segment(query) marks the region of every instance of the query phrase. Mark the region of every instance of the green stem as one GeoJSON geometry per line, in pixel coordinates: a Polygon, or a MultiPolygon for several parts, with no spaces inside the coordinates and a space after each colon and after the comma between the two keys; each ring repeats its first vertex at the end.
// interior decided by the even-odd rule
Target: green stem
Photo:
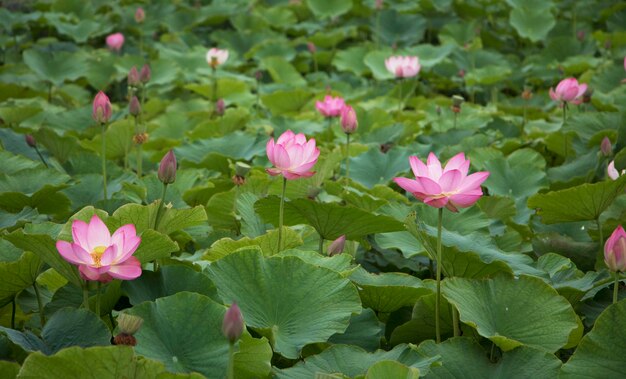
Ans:
{"type": "Polygon", "coordinates": [[[522,132],[523,134],[523,129],[525,125],[527,122],[527,106],[525,101],[523,108],[523,117],[522,132]]]}
{"type": "Polygon", "coordinates": [[[440,309],[441,295],[441,286],[440,288],[441,280],[442,256],[442,228],[443,208],[439,208],[438,215],[437,243],[437,256],[436,281],[435,316],[436,338],[436,342],[439,343],[441,342],[440,329],[440,309]]]}
{"type": "Polygon", "coordinates": [[[15,297],[13,297],[11,301],[12,306],[11,319],[11,328],[14,329],[15,329],[16,308],[16,306],[15,297]]]}
{"type": "Polygon", "coordinates": [[[40,292],[38,287],[36,281],[33,283],[33,287],[36,295],[38,306],[40,319],[41,327],[43,327],[44,326],[46,321],[44,312],[43,303],[42,301],[40,292]]]}
{"type": "Polygon", "coordinates": [[[402,89],[403,81],[401,78],[399,88],[399,100],[398,109],[398,113],[399,115],[403,108],[403,98],[402,89]]]}
{"type": "Polygon", "coordinates": [[[311,54],[313,55],[314,71],[316,74],[318,71],[318,64],[317,60],[316,53],[311,54]]]}
{"type": "Polygon", "coordinates": [[[212,80],[213,78],[212,85],[212,100],[214,107],[217,100],[217,85],[216,68],[213,67],[212,70],[212,80]]]}
{"type": "Polygon", "coordinates": [[[101,282],[99,281],[98,280],[97,284],[96,301],[95,312],[98,317],[100,317],[100,306],[101,288],[101,282]]]}
{"type": "MultiPolygon", "coordinates": [[[[567,160],[568,152],[568,145],[567,136],[563,130],[564,142],[564,159],[567,160]]],[[[564,102],[563,105],[563,127],[561,128],[564,128],[566,120],[566,115],[567,103],[564,102]]]]}
{"type": "Polygon", "coordinates": [[[615,280],[613,292],[613,304],[617,303],[618,299],[619,280],[619,272],[615,272],[615,280]]]}
{"type": "Polygon", "coordinates": [[[599,257],[603,257],[604,253],[603,245],[604,247],[603,232],[602,227],[600,223],[599,216],[596,219],[596,224],[598,229],[599,237],[600,253],[599,257]]]}
{"type": "Polygon", "coordinates": [[[168,184],[164,183],[163,186],[163,192],[161,200],[159,204],[159,205],[155,219],[154,228],[156,231],[159,225],[160,219],[162,216],[163,209],[166,193],[167,188],[168,184]]]}
{"type": "Polygon", "coordinates": [[[88,283],[86,280],[83,287],[83,304],[84,308],[88,310],[90,309],[89,302],[89,294],[88,283]]]}
{"type": "Polygon", "coordinates": [[[35,146],[35,150],[43,164],[44,164],[46,168],[49,168],[49,166],[40,152],[37,146],[35,146]]]}
{"type": "Polygon", "coordinates": [[[324,240],[322,236],[321,235],[320,233],[319,240],[319,253],[320,255],[324,255],[323,252],[323,246],[324,240]]]}
{"type": "Polygon", "coordinates": [[[452,320],[454,333],[454,337],[456,337],[460,336],[459,317],[458,311],[453,305],[452,308],[452,320]]]}
{"type": "Polygon", "coordinates": [[[494,356],[495,344],[493,341],[492,344],[490,354],[490,360],[493,364],[494,360],[494,356]]]}
{"type": "Polygon", "coordinates": [[[142,144],[140,144],[138,145],[137,154],[137,174],[140,179],[142,176],[142,144]]]}
{"type": "Polygon", "coordinates": [[[350,142],[350,134],[348,133],[346,133],[346,176],[345,174],[347,184],[349,177],[349,168],[350,156],[349,152],[350,142]]]}
{"type": "Polygon", "coordinates": [[[282,247],[281,243],[282,241],[282,233],[284,218],[283,220],[284,214],[284,203],[286,190],[287,180],[284,176],[283,179],[283,183],[281,197],[279,212],[279,223],[278,244],[278,252],[280,252],[282,247]]]}
{"type": "Polygon", "coordinates": [[[52,82],[48,82],[48,103],[52,102],[51,101],[52,95],[52,82]]]}
{"type": "Polygon", "coordinates": [[[227,379],[233,379],[235,378],[234,371],[234,343],[230,343],[229,346],[229,354],[227,370],[227,379]]]}
{"type": "Polygon", "coordinates": [[[457,121],[458,113],[456,112],[454,112],[453,126],[455,130],[457,127],[457,121]]]}
{"type": "Polygon", "coordinates": [[[105,135],[106,127],[106,123],[101,123],[102,129],[102,164],[103,182],[103,186],[104,200],[106,201],[108,197],[107,194],[107,184],[106,163],[106,140],[105,135]]]}

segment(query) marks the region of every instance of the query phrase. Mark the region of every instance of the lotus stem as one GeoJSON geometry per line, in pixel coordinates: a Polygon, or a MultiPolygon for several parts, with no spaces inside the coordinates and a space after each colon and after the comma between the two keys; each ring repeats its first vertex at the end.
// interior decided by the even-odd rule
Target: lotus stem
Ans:
{"type": "Polygon", "coordinates": [[[229,354],[227,370],[227,379],[233,379],[235,378],[234,371],[234,343],[229,343],[229,354]]]}
{"type": "MultiPolygon", "coordinates": [[[[568,145],[567,136],[564,131],[563,136],[564,134],[564,159],[567,160],[568,152],[568,145]]],[[[567,105],[568,104],[564,102],[563,105],[563,128],[564,128],[566,120],[567,105]]]]}
{"type": "Polygon", "coordinates": [[[398,109],[398,113],[399,115],[402,111],[403,107],[403,96],[402,89],[403,81],[401,78],[399,88],[399,100],[398,109]]]}
{"type": "Polygon", "coordinates": [[[440,329],[440,314],[441,292],[441,279],[442,257],[442,230],[443,208],[439,208],[438,213],[437,245],[437,255],[436,286],[435,311],[436,342],[439,343],[441,342],[440,329]]]}
{"type": "Polygon", "coordinates": [[[102,282],[98,281],[97,286],[95,312],[98,317],[100,317],[100,306],[101,288],[101,283],[102,282]]]}
{"type": "Polygon", "coordinates": [[[44,326],[46,321],[44,312],[43,305],[40,292],[36,282],[37,281],[33,282],[33,286],[36,296],[38,305],[40,321],[42,328],[44,326]]]}
{"type": "Polygon", "coordinates": [[[349,178],[349,166],[350,156],[349,152],[350,144],[350,133],[346,133],[346,172],[345,176],[346,178],[346,182],[348,182],[349,178]]]}
{"type": "Polygon", "coordinates": [[[155,219],[154,228],[155,232],[157,230],[162,216],[163,208],[168,184],[164,182],[163,187],[163,191],[161,201],[160,201],[155,219]]]}
{"type": "Polygon", "coordinates": [[[108,197],[107,194],[107,185],[106,162],[106,139],[105,135],[106,129],[106,123],[101,123],[102,129],[102,162],[103,184],[103,190],[105,203],[108,197]]]}
{"type": "Polygon", "coordinates": [[[615,279],[613,293],[613,304],[617,303],[618,299],[619,280],[619,272],[616,271],[615,274],[615,279]]]}
{"type": "Polygon", "coordinates": [[[46,168],[49,168],[49,166],[40,152],[37,146],[34,146],[35,150],[43,164],[44,164],[46,168]]]}
{"type": "Polygon", "coordinates": [[[460,336],[459,319],[459,315],[458,310],[454,307],[452,307],[452,321],[453,325],[454,337],[456,337],[460,336]]]}
{"type": "Polygon", "coordinates": [[[284,176],[283,179],[283,183],[280,203],[279,212],[279,221],[278,244],[278,252],[280,252],[282,248],[282,233],[284,218],[284,203],[286,190],[287,180],[284,176]]]}
{"type": "Polygon", "coordinates": [[[596,223],[598,230],[599,236],[600,256],[601,257],[602,257],[604,253],[603,246],[604,246],[603,233],[602,227],[600,223],[599,216],[596,219],[596,223]]]}
{"type": "Polygon", "coordinates": [[[324,255],[323,252],[323,247],[324,239],[320,233],[319,242],[319,253],[320,255],[324,255]]]}
{"type": "Polygon", "coordinates": [[[212,102],[214,105],[217,100],[217,85],[216,68],[214,67],[212,67],[212,102]]]}
{"type": "Polygon", "coordinates": [[[16,311],[16,307],[15,296],[14,296],[11,301],[12,306],[11,319],[11,328],[14,329],[15,329],[15,323],[16,311]]]}
{"type": "Polygon", "coordinates": [[[89,301],[89,294],[88,283],[86,280],[83,287],[83,305],[85,309],[90,310],[89,301]]]}
{"type": "Polygon", "coordinates": [[[457,127],[457,123],[458,113],[454,112],[453,124],[453,128],[456,129],[457,127]]]}

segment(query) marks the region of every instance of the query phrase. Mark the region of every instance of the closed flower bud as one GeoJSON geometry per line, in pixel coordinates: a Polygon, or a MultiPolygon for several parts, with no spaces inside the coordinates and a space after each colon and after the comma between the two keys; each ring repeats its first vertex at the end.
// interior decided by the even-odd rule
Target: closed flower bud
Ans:
{"type": "Polygon", "coordinates": [[[32,148],[35,148],[36,146],[36,141],[33,135],[28,134],[25,136],[25,140],[28,146],[32,148]]]}
{"type": "Polygon", "coordinates": [[[158,176],[159,180],[165,184],[170,184],[175,182],[176,176],[177,161],[173,150],[170,150],[162,159],[159,166],[158,171],[158,176]]]}
{"type": "Polygon", "coordinates": [[[133,96],[130,101],[129,106],[129,112],[132,116],[137,117],[141,112],[141,108],[140,103],[137,97],[138,96],[133,96]]]}
{"type": "Polygon", "coordinates": [[[145,11],[142,9],[144,8],[138,7],[135,13],[135,20],[137,23],[141,23],[144,21],[145,17],[145,11]]]}
{"type": "Polygon", "coordinates": [[[331,243],[328,248],[328,255],[331,256],[337,255],[342,253],[344,249],[345,245],[346,237],[345,235],[342,235],[331,243]]]}
{"type": "Polygon", "coordinates": [[[142,83],[145,84],[149,82],[151,78],[151,70],[148,64],[144,64],[140,71],[139,78],[142,83]]]}
{"type": "Polygon", "coordinates": [[[220,116],[221,116],[224,114],[225,110],[225,104],[223,99],[218,99],[215,106],[215,113],[220,116]]]}
{"type": "Polygon", "coordinates": [[[341,111],[341,125],[342,129],[346,134],[350,134],[355,132],[358,127],[358,122],[356,114],[354,110],[351,106],[345,105],[341,111]]]}
{"type": "Polygon", "coordinates": [[[604,251],[604,257],[605,263],[610,270],[616,272],[626,272],[626,233],[620,224],[611,235],[605,244],[604,251]]]}
{"type": "Polygon", "coordinates": [[[605,136],[602,141],[601,144],[600,148],[603,155],[606,156],[610,156],[612,152],[612,146],[611,142],[609,138],[605,136]]]}
{"type": "Polygon", "coordinates": [[[111,117],[112,113],[111,104],[109,99],[104,92],[100,91],[95,97],[93,102],[92,111],[92,116],[95,121],[99,123],[104,123],[108,122],[111,117]]]}
{"type": "Polygon", "coordinates": [[[312,54],[315,54],[316,52],[316,47],[314,43],[312,42],[307,42],[307,47],[308,51],[312,54]]]}
{"type": "Polygon", "coordinates": [[[223,333],[231,343],[235,343],[241,336],[243,332],[244,328],[244,324],[243,317],[239,308],[236,303],[233,303],[229,309],[225,313],[222,326],[222,331],[223,333]]]}
{"type": "Polygon", "coordinates": [[[255,78],[257,81],[261,81],[263,78],[263,72],[261,70],[257,70],[255,73],[255,78]]]}
{"type": "Polygon", "coordinates": [[[133,66],[130,71],[129,71],[127,80],[129,86],[137,86],[140,82],[140,76],[136,66],[133,66]]]}

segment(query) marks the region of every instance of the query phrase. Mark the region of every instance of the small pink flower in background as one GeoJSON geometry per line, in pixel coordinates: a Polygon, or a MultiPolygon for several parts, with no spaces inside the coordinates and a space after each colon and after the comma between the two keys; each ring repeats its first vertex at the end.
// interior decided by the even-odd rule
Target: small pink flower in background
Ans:
{"type": "Polygon", "coordinates": [[[151,77],[151,70],[148,64],[144,64],[141,69],[139,74],[139,78],[142,83],[145,84],[150,81],[151,77]]]}
{"type": "Polygon", "coordinates": [[[206,59],[208,63],[212,68],[216,68],[216,67],[225,63],[229,56],[228,50],[215,48],[211,48],[206,55],[206,59]]]}
{"type": "MultiPolygon", "coordinates": [[[[624,70],[626,70],[626,57],[624,57],[624,70]]],[[[623,79],[621,83],[626,83],[626,79],[623,79]]]]}
{"type": "Polygon", "coordinates": [[[96,96],[95,96],[92,107],[92,116],[95,121],[99,123],[104,123],[108,122],[111,117],[112,113],[111,104],[109,99],[105,93],[100,90],[96,96]]]}
{"type": "Polygon", "coordinates": [[[144,8],[138,7],[135,13],[135,20],[137,23],[141,23],[144,21],[145,17],[145,11],[142,9],[144,8]]]}
{"type": "Polygon", "coordinates": [[[328,248],[328,255],[330,256],[334,256],[342,253],[344,249],[345,245],[346,237],[345,235],[342,235],[331,243],[328,248]]]}
{"type": "Polygon", "coordinates": [[[133,66],[129,72],[127,78],[127,82],[129,86],[137,86],[140,82],[140,75],[138,71],[136,66],[133,66]]]}
{"type": "Polygon", "coordinates": [[[626,232],[620,224],[614,231],[606,242],[604,248],[604,257],[605,263],[610,270],[616,272],[626,272],[626,232]]]}
{"type": "Polygon", "coordinates": [[[344,133],[349,134],[354,133],[358,127],[358,122],[356,114],[353,108],[349,105],[345,105],[342,109],[341,114],[341,126],[344,133]]]}
{"type": "Polygon", "coordinates": [[[316,109],[325,117],[339,117],[341,114],[341,112],[345,105],[344,99],[340,97],[333,97],[329,95],[326,95],[323,101],[316,101],[316,109]]]}
{"type": "Polygon", "coordinates": [[[562,104],[568,102],[577,105],[582,102],[582,98],[584,94],[587,89],[587,84],[579,84],[575,78],[567,78],[560,81],[555,90],[550,87],[549,94],[552,100],[559,102],[562,104]]]}
{"type": "Polygon", "coordinates": [[[110,35],[106,37],[106,43],[109,48],[114,51],[120,51],[124,43],[124,35],[121,33],[116,33],[110,35]]]}
{"type": "Polygon", "coordinates": [[[393,178],[395,182],[402,188],[411,193],[418,199],[430,206],[437,208],[445,207],[453,212],[457,212],[459,208],[464,208],[473,205],[483,194],[481,185],[489,176],[490,172],[478,172],[468,176],[470,161],[465,159],[464,153],[460,153],[451,158],[443,169],[437,157],[431,151],[426,165],[414,155],[409,158],[410,165],[415,176],[416,180],[400,177],[393,178]]]}
{"type": "Polygon", "coordinates": [[[141,106],[139,100],[137,96],[133,96],[130,101],[129,104],[129,112],[132,116],[137,117],[141,112],[141,106]]]}
{"type": "Polygon", "coordinates": [[[225,104],[224,100],[220,98],[220,99],[217,100],[215,106],[215,113],[219,116],[220,116],[224,115],[225,109],[225,104]]]}
{"type": "Polygon", "coordinates": [[[601,151],[604,156],[610,156],[612,153],[612,144],[609,138],[605,136],[601,142],[600,149],[601,151]]]}
{"type": "Polygon", "coordinates": [[[309,170],[316,164],[320,152],[316,145],[316,141],[312,138],[308,141],[303,133],[295,134],[290,130],[286,130],[275,143],[273,138],[269,140],[266,146],[267,157],[275,167],[266,170],[270,175],[274,176],[282,174],[286,179],[290,180],[313,176],[315,172],[309,170]]]}
{"type": "Polygon", "coordinates": [[[388,71],[395,75],[398,78],[402,78],[413,77],[417,75],[421,69],[421,65],[419,64],[419,60],[417,56],[391,56],[385,60],[385,65],[388,71]]]}
{"type": "Polygon", "coordinates": [[[608,164],[607,171],[608,176],[613,180],[617,180],[620,176],[626,174],[626,169],[625,169],[620,172],[615,168],[615,161],[613,160],[608,164]]]}
{"type": "Polygon", "coordinates": [[[238,340],[242,334],[244,329],[244,322],[242,314],[240,309],[237,304],[233,302],[233,304],[229,307],[224,316],[222,327],[222,331],[232,345],[238,340]]]}
{"type": "Polygon", "coordinates": [[[118,228],[112,236],[107,227],[98,216],[94,214],[89,223],[79,220],[75,220],[72,225],[72,232],[73,242],[57,241],[56,246],[62,257],[67,261],[78,266],[81,277],[86,280],[107,282],[113,279],[131,280],[140,276],[142,272],[141,264],[137,258],[133,256],[141,241],[141,237],[137,236],[135,226],[131,223],[118,228]]]}
{"type": "Polygon", "coordinates": [[[312,42],[308,41],[310,42],[307,42],[307,47],[308,51],[312,54],[315,54],[316,52],[316,45],[312,42]]]}

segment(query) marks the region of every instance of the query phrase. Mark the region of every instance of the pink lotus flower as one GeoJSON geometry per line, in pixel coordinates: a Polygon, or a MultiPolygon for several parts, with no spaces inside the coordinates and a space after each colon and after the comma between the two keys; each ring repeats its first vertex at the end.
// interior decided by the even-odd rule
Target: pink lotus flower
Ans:
{"type": "Polygon", "coordinates": [[[134,16],[137,23],[141,23],[144,21],[145,17],[145,12],[143,8],[139,7],[136,11],[134,16]]]}
{"type": "Polygon", "coordinates": [[[610,270],[616,272],[626,272],[626,232],[620,224],[614,231],[606,242],[604,249],[604,257],[605,263],[610,270]]]}
{"type": "Polygon", "coordinates": [[[418,74],[421,68],[418,57],[416,56],[391,56],[385,60],[385,65],[388,71],[395,75],[398,78],[414,77],[418,74]]]}
{"type": "Polygon", "coordinates": [[[620,172],[615,168],[615,161],[613,160],[608,164],[607,171],[608,176],[613,180],[617,180],[620,176],[626,174],[626,169],[625,169],[620,172]]]}
{"type": "Polygon", "coordinates": [[[340,237],[335,240],[329,245],[328,250],[328,255],[330,256],[334,256],[342,253],[344,249],[346,240],[346,236],[345,235],[341,235],[340,237]]]}
{"type": "Polygon", "coordinates": [[[470,161],[465,159],[464,153],[460,153],[451,158],[443,170],[437,157],[431,152],[428,157],[426,166],[417,156],[410,156],[409,161],[416,180],[399,177],[393,179],[403,189],[410,192],[418,199],[430,206],[437,208],[445,207],[453,212],[457,212],[459,208],[464,208],[473,205],[483,194],[480,186],[489,176],[490,172],[478,172],[467,176],[470,161]]]}
{"type": "Polygon", "coordinates": [[[92,107],[92,116],[95,121],[99,123],[104,123],[108,122],[111,117],[112,113],[111,104],[109,99],[105,93],[100,90],[96,96],[95,96],[92,107]]]}
{"type": "Polygon", "coordinates": [[[313,138],[308,141],[303,133],[295,134],[289,129],[280,136],[276,142],[272,139],[267,142],[266,149],[267,157],[276,168],[265,169],[270,175],[275,176],[281,174],[289,180],[312,176],[315,172],[309,171],[316,163],[320,153],[313,138]]]}
{"type": "Polygon", "coordinates": [[[120,51],[124,43],[124,35],[121,33],[116,33],[110,35],[106,37],[106,43],[109,48],[114,51],[120,51]]]}
{"type": "Polygon", "coordinates": [[[316,108],[319,112],[321,114],[325,117],[337,117],[341,115],[341,112],[345,105],[344,99],[340,97],[333,97],[329,95],[326,95],[323,101],[316,101],[316,108]]]}
{"type": "Polygon", "coordinates": [[[114,278],[126,280],[131,280],[140,276],[142,272],[140,261],[133,255],[142,240],[136,233],[135,226],[131,224],[125,225],[116,230],[112,236],[107,227],[98,216],[94,214],[89,223],[79,220],[75,220],[72,225],[73,243],[65,241],[57,241],[56,246],[62,257],[69,262],[78,266],[81,277],[86,280],[108,282],[114,278]]]}
{"type": "Polygon", "coordinates": [[[215,48],[211,48],[206,55],[206,59],[208,63],[212,68],[216,68],[216,67],[225,63],[229,56],[228,50],[215,48]]]}
{"type": "Polygon", "coordinates": [[[354,110],[350,105],[345,105],[341,112],[341,126],[344,133],[349,134],[354,133],[358,127],[358,122],[356,114],[354,110]]]}
{"type": "Polygon", "coordinates": [[[582,97],[587,89],[587,84],[579,84],[575,78],[567,78],[560,81],[555,90],[550,87],[549,94],[552,99],[553,100],[561,103],[561,105],[567,102],[577,105],[582,102],[582,97]]]}

